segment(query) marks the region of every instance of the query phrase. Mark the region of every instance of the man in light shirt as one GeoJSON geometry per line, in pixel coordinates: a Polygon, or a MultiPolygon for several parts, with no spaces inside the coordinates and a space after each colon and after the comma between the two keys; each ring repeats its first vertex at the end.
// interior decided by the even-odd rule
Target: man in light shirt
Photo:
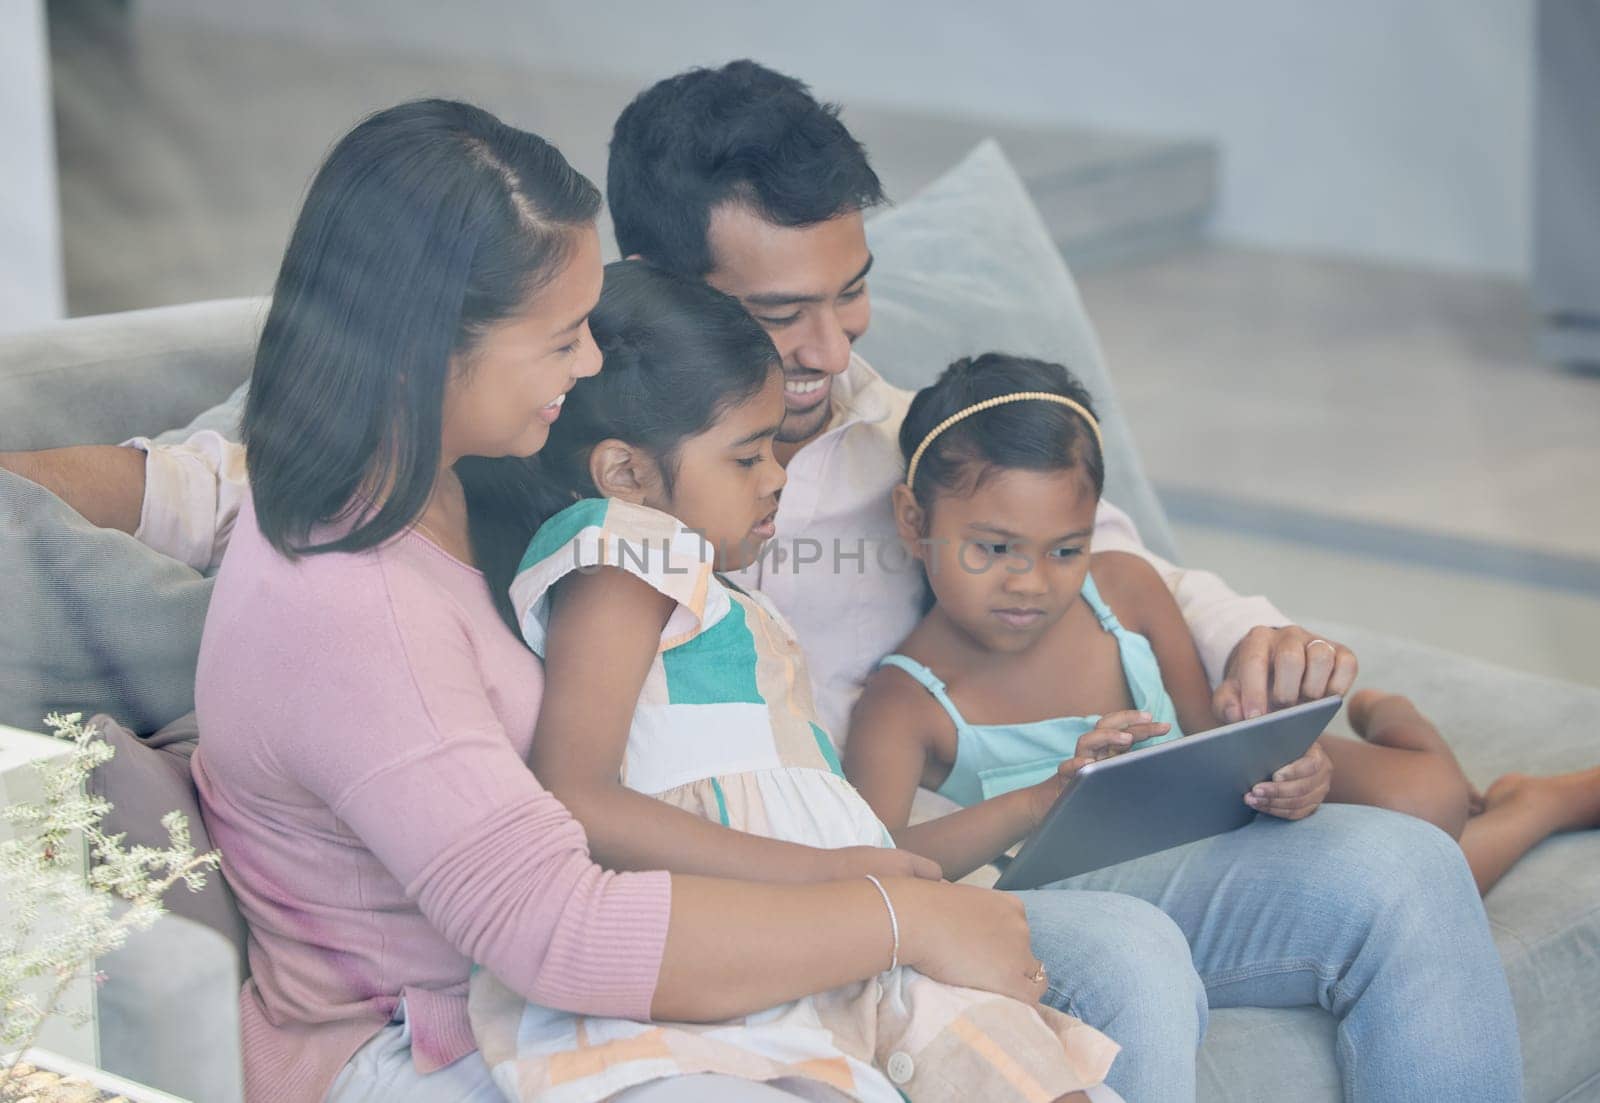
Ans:
{"type": "MultiPolygon", "coordinates": [[[[1325,797],[1331,767],[1319,749],[1281,772],[1256,824],[1226,836],[1074,879],[1070,888],[1022,893],[1053,1003],[1107,1032],[1125,1047],[1107,1082],[1130,1101],[1190,1100],[1195,1094],[1195,1057],[1210,1006],[1324,1006],[1340,1019],[1338,1048],[1348,1099],[1513,1098],[1521,1067],[1509,997],[1473,882],[1454,843],[1432,827],[1372,809],[1337,806],[1300,823],[1325,797]]],[[[885,382],[851,348],[870,324],[869,253],[863,212],[884,198],[865,155],[835,116],[796,81],[746,61],[715,70],[695,70],[656,84],[624,111],[613,135],[607,191],[620,250],[707,282],[740,300],[770,333],[784,360],[787,412],[776,450],[789,475],[776,518],[778,559],[767,556],[736,578],[767,593],[792,623],[811,663],[820,714],[839,741],[864,678],[919,620],[920,576],[875,550],[897,544],[889,493],[904,471],[896,436],[910,396],[885,382]],[[840,569],[839,549],[865,552],[840,569]]],[[[246,482],[242,449],[214,434],[200,434],[179,447],[85,448],[0,460],[57,492],[92,520],[131,531],[148,544],[205,571],[220,560],[246,482]]],[[[1356,657],[1340,645],[1323,646],[1262,598],[1238,597],[1215,574],[1178,568],[1147,551],[1127,515],[1102,501],[1092,547],[1133,552],[1154,565],[1176,597],[1214,685],[1219,723],[1350,688],[1356,657]]]]}

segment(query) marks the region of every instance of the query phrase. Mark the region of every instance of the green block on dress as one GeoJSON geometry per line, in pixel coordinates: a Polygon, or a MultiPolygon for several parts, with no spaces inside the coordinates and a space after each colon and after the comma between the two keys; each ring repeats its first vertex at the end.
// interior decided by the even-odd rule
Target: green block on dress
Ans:
{"type": "Polygon", "coordinates": [[[828,734],[815,723],[811,721],[810,726],[820,751],[832,772],[839,777],[844,777],[844,772],[836,751],[828,734]]]}
{"type": "Polygon", "coordinates": [[[755,640],[749,628],[743,607],[736,600],[726,615],[714,625],[686,642],[663,652],[661,658],[665,673],[670,704],[730,704],[734,703],[767,704],[757,687],[756,676],[758,660],[755,640]]]}
{"type": "Polygon", "coordinates": [[[564,509],[543,523],[534,534],[518,568],[519,572],[526,570],[553,554],[577,537],[580,532],[589,527],[603,527],[610,504],[608,499],[591,498],[580,501],[564,509]]]}

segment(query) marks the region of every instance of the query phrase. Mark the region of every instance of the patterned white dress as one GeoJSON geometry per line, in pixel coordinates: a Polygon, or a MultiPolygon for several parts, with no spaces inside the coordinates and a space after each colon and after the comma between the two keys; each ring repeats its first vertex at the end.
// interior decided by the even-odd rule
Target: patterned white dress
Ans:
{"type": "MultiPolygon", "coordinates": [[[[786,622],[759,593],[746,594],[712,572],[710,548],[669,514],[614,500],[584,500],[542,525],[525,555],[511,592],[525,639],[543,655],[552,587],[573,571],[620,566],[676,601],[639,699],[620,777],[628,787],[738,830],[812,846],[893,845],[887,830],[843,776],[832,741],[817,723],[803,655],[786,622]]],[[[820,1083],[863,1101],[1048,1100],[1101,1082],[1119,1047],[1104,1035],[1060,1012],[930,980],[908,967],[722,1024],[647,1023],[573,1015],[529,1004],[481,970],[472,979],[470,1009],[474,1034],[498,1084],[511,1100],[587,1103],[660,1077],[704,1071],[789,1084],[820,1083]]]]}

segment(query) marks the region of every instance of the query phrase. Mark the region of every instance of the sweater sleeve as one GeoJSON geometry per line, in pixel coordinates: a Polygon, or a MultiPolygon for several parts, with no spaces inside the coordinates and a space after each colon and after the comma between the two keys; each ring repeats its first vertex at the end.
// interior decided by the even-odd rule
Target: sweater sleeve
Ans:
{"type": "Polygon", "coordinates": [[[1210,682],[1214,686],[1220,682],[1233,649],[1250,629],[1259,625],[1280,627],[1293,623],[1264,596],[1238,596],[1216,573],[1184,568],[1164,560],[1145,547],[1129,515],[1102,499],[1098,507],[1092,545],[1095,552],[1120,551],[1131,553],[1152,564],[1178,604],[1200,654],[1210,682]]]}
{"type": "Polygon", "coordinates": [[[581,1013],[647,1019],[664,948],[670,901],[670,877],[665,873],[615,873],[601,869],[590,858],[583,829],[559,801],[541,787],[500,730],[442,730],[430,741],[346,786],[337,784],[333,812],[373,850],[430,922],[454,946],[525,998],[549,1007],[581,1013]]]}

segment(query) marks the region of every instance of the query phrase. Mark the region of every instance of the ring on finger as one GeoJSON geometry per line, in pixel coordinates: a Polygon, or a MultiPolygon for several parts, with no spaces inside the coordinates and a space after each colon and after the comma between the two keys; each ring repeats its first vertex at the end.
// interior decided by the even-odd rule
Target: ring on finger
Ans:
{"type": "Polygon", "coordinates": [[[1314,638],[1305,645],[1307,652],[1311,648],[1319,644],[1326,646],[1337,653],[1337,648],[1327,640],[1319,638],[1314,638]]]}
{"type": "Polygon", "coordinates": [[[1035,969],[1026,978],[1033,983],[1041,983],[1045,981],[1046,977],[1046,971],[1042,962],[1036,961],[1035,969]]]}

